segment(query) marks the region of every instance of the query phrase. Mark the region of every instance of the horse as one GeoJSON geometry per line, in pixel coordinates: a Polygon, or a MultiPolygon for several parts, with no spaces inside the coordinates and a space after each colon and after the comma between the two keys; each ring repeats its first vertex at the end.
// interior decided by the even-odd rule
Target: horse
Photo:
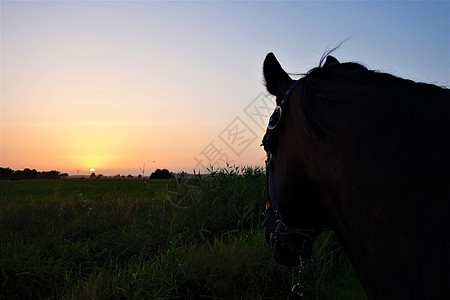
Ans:
{"type": "Polygon", "coordinates": [[[369,299],[450,299],[450,234],[450,89],[418,82],[371,70],[361,64],[350,62],[342,63],[328,53],[324,55],[318,67],[312,69],[298,80],[293,80],[283,69],[273,53],[268,53],[263,64],[263,74],[267,91],[276,98],[277,105],[271,117],[262,143],[267,153],[266,167],[267,197],[264,225],[267,240],[272,246],[275,260],[280,264],[294,266],[311,259],[312,246],[318,235],[327,230],[334,231],[355,270],[369,299]]]}

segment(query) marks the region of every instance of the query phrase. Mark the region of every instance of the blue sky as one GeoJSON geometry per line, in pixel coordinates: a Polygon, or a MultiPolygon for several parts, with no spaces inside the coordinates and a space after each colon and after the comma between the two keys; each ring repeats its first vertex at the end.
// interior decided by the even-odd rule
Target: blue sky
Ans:
{"type": "Polygon", "coordinates": [[[105,173],[124,172],[134,173],[144,164],[188,171],[195,167],[202,152],[212,142],[232,163],[263,165],[264,153],[258,144],[264,132],[245,114],[245,108],[264,91],[261,68],[265,55],[273,51],[288,72],[303,73],[316,66],[325,50],[347,40],[334,54],[339,60],[361,62],[371,68],[414,80],[449,86],[449,1],[318,1],[230,2],[74,1],[66,2],[42,1],[1,1],[1,120],[2,124],[1,165],[16,168],[58,169],[72,173],[74,169],[98,168],[105,173]],[[257,137],[243,150],[235,151],[220,137],[224,130],[240,123],[233,123],[237,117],[257,137]],[[35,148],[35,155],[28,155],[30,147],[35,148]]]}

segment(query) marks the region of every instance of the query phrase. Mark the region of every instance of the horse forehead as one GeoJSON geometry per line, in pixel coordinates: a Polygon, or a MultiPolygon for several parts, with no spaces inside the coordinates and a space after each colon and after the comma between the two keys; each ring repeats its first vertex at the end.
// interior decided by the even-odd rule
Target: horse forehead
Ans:
{"type": "MultiPolygon", "coordinates": [[[[278,94],[276,96],[276,102],[279,106],[284,97],[286,93],[287,92],[294,81],[290,80],[292,81],[286,81],[282,83],[281,82],[281,87],[278,94]]],[[[295,87],[291,94],[289,98],[292,98],[292,96],[294,92],[298,87],[299,86],[295,87]]],[[[291,99],[288,99],[288,103],[290,100],[291,99]]]]}
{"type": "Polygon", "coordinates": [[[305,83],[300,83],[292,92],[282,113],[282,129],[280,133],[282,140],[285,142],[280,143],[289,146],[288,149],[292,150],[299,147],[305,147],[303,138],[304,134],[304,129],[301,110],[300,102],[304,100],[303,98],[302,100],[301,85],[305,83]]]}

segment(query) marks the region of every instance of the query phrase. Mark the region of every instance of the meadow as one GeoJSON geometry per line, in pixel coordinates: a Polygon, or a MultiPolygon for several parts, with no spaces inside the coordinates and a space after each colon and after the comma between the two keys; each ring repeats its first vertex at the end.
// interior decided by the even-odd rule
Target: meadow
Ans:
{"type": "MultiPolygon", "coordinates": [[[[212,177],[183,178],[166,180],[132,179],[79,179],[24,181],[0,181],[0,299],[262,299],[285,299],[292,285],[298,281],[297,268],[282,267],[274,261],[271,248],[265,241],[261,225],[265,200],[265,174],[261,168],[230,167],[211,173],[212,177]]],[[[332,233],[324,233],[315,245],[315,260],[308,268],[304,277],[305,299],[367,299],[358,280],[339,243],[332,233]]]]}

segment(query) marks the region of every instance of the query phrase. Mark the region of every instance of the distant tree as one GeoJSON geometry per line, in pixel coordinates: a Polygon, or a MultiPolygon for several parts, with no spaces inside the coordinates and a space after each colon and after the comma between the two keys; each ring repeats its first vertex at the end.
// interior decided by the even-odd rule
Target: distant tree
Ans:
{"type": "Polygon", "coordinates": [[[93,172],[92,174],[91,172],[90,179],[95,179],[96,178],[96,174],[93,172]]]}
{"type": "Polygon", "coordinates": [[[20,180],[24,179],[24,171],[17,170],[15,171],[14,172],[11,177],[11,180],[20,180]]]}
{"type": "Polygon", "coordinates": [[[39,173],[34,169],[32,170],[28,168],[27,168],[23,170],[23,179],[38,179],[38,177],[39,173]]]}
{"type": "Polygon", "coordinates": [[[62,173],[58,176],[62,179],[67,179],[69,175],[68,173],[62,173]]]}
{"type": "Polygon", "coordinates": [[[142,175],[140,173],[138,176],[138,179],[142,179],[142,175]]]}
{"type": "Polygon", "coordinates": [[[150,175],[150,179],[167,179],[174,178],[174,175],[170,173],[167,169],[158,169],[150,175]]]}
{"type": "Polygon", "coordinates": [[[104,175],[103,174],[99,174],[97,177],[97,179],[100,179],[104,177],[104,175]]]}
{"type": "Polygon", "coordinates": [[[10,180],[14,172],[13,170],[9,168],[5,168],[1,167],[0,170],[0,180],[10,180]]]}
{"type": "Polygon", "coordinates": [[[134,178],[131,174],[126,177],[130,179],[134,178]]]}
{"type": "Polygon", "coordinates": [[[47,171],[41,172],[41,176],[39,176],[43,179],[59,179],[59,176],[60,172],[58,171],[53,170],[51,171],[47,171]]]}

